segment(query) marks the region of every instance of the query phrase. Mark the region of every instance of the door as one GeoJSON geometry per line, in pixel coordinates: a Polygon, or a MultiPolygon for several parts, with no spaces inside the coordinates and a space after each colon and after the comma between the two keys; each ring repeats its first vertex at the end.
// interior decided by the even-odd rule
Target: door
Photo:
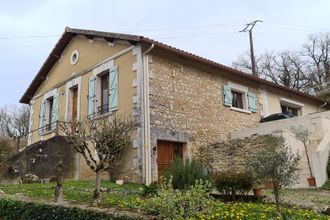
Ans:
{"type": "Polygon", "coordinates": [[[77,114],[78,98],[78,89],[77,87],[72,89],[72,113],[71,117],[72,129],[74,130],[76,125],[77,119],[77,114]]]}
{"type": "Polygon", "coordinates": [[[183,143],[174,142],[168,141],[158,141],[157,146],[157,156],[158,176],[158,180],[161,176],[163,171],[171,166],[171,164],[175,156],[179,156],[181,159],[183,155],[183,143]]]}

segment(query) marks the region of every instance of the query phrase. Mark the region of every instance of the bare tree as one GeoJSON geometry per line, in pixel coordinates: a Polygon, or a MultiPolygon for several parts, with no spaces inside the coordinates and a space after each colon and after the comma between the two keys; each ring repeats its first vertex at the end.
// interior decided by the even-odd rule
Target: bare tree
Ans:
{"type": "Polygon", "coordinates": [[[131,137],[132,133],[135,128],[135,124],[134,120],[113,116],[115,117],[103,117],[98,119],[85,121],[77,123],[74,130],[72,130],[72,126],[67,123],[60,123],[60,127],[63,131],[68,142],[74,147],[76,151],[82,155],[90,169],[96,173],[96,185],[93,197],[95,206],[98,204],[100,198],[101,172],[112,170],[121,162],[123,155],[127,147],[131,146],[131,137]]]}
{"type": "MultiPolygon", "coordinates": [[[[273,52],[266,52],[256,57],[256,64],[258,73],[260,77],[273,82],[299,91],[308,92],[310,88],[311,80],[311,75],[306,68],[306,61],[302,59],[298,52],[288,51],[283,51],[283,52],[276,54],[273,52]]],[[[250,72],[251,67],[248,53],[239,57],[238,60],[233,63],[233,66],[238,69],[245,71],[250,72]]]]}
{"type": "Polygon", "coordinates": [[[29,125],[29,119],[30,109],[28,105],[23,105],[19,107],[13,105],[11,106],[6,106],[0,109],[0,135],[10,137],[26,137],[28,133],[29,125]]]}
{"type": "Polygon", "coordinates": [[[319,88],[327,82],[330,82],[330,33],[321,33],[316,35],[310,35],[307,42],[303,45],[303,49],[301,53],[304,56],[308,58],[308,67],[313,76],[313,81],[319,88]]]}

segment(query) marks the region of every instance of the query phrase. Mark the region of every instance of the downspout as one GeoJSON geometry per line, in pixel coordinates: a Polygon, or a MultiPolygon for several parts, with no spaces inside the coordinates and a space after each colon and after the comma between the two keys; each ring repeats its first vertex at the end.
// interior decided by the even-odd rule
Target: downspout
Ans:
{"type": "Polygon", "coordinates": [[[150,131],[150,121],[149,100],[149,66],[148,61],[149,61],[147,53],[148,53],[154,48],[154,44],[152,44],[143,54],[143,89],[144,111],[144,134],[145,156],[145,184],[148,185],[150,184],[152,180],[151,175],[151,150],[150,131]]]}
{"type": "Polygon", "coordinates": [[[325,103],[317,107],[317,112],[319,112],[319,108],[321,108],[327,105],[328,103],[326,101],[325,103]]]}

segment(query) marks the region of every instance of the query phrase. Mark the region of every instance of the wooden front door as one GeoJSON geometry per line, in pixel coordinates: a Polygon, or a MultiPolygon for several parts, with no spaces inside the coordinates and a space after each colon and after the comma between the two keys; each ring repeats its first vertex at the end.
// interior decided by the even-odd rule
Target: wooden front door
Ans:
{"type": "Polygon", "coordinates": [[[175,156],[178,156],[182,158],[183,154],[183,143],[174,142],[168,141],[158,141],[157,146],[157,156],[158,176],[158,180],[161,176],[163,171],[171,166],[171,164],[175,156]]]}
{"type": "Polygon", "coordinates": [[[77,120],[77,114],[78,98],[78,89],[77,87],[72,89],[72,112],[71,119],[72,125],[72,129],[75,129],[75,127],[77,120]]]}

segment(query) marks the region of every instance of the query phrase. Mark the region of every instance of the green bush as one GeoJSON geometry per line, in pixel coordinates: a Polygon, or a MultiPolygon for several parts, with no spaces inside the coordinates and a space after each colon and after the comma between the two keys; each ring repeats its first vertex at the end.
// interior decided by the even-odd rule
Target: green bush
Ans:
{"type": "Polygon", "coordinates": [[[170,168],[164,172],[163,176],[168,180],[171,176],[172,178],[172,184],[174,189],[186,189],[195,184],[197,179],[198,180],[204,180],[202,181],[210,180],[210,178],[202,166],[197,160],[193,159],[188,159],[184,161],[179,157],[175,157],[172,163],[170,168]]]}
{"type": "Polygon", "coordinates": [[[214,178],[214,182],[215,186],[220,193],[227,196],[232,199],[235,200],[236,195],[245,195],[252,189],[254,181],[254,179],[251,173],[234,173],[227,171],[229,172],[219,172],[215,174],[214,178]]]}
{"type": "Polygon", "coordinates": [[[181,191],[173,188],[172,183],[172,178],[168,179],[163,179],[159,190],[158,191],[158,196],[145,201],[145,211],[157,215],[162,219],[194,219],[200,216],[204,215],[211,216],[214,210],[215,206],[215,202],[213,198],[209,194],[211,185],[209,181],[196,180],[195,186],[190,186],[187,190],[181,191]]]}
{"type": "Polygon", "coordinates": [[[142,196],[144,197],[147,196],[157,196],[157,193],[158,187],[156,182],[154,182],[149,185],[144,185],[143,188],[142,196]]]}
{"type": "Polygon", "coordinates": [[[55,206],[54,205],[38,204],[26,202],[10,200],[6,199],[0,199],[0,219],[4,220],[19,219],[25,219],[48,220],[57,219],[66,220],[66,219],[70,220],[81,219],[88,220],[99,219],[103,220],[118,219],[142,219],[140,218],[132,217],[124,215],[120,215],[117,213],[105,213],[71,207],[55,206]]]}

